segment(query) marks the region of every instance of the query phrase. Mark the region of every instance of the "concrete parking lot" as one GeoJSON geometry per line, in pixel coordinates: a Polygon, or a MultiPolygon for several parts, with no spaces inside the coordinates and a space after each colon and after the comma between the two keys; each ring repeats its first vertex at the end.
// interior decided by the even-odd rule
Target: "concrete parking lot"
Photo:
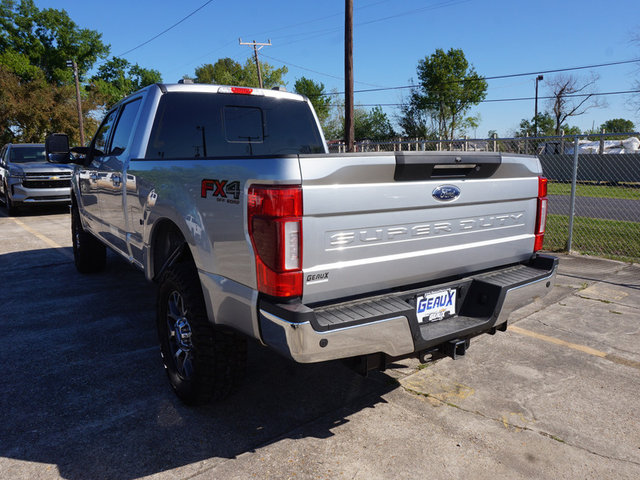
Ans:
{"type": "Polygon", "coordinates": [[[562,256],[558,284],[548,298],[512,314],[508,332],[474,339],[466,355],[458,360],[444,359],[426,366],[406,360],[364,379],[338,363],[299,366],[257,345],[251,345],[246,380],[235,394],[222,403],[196,408],[183,406],[170,391],[159,357],[154,323],[155,288],[123,260],[111,254],[105,273],[80,276],[73,267],[69,217],[64,208],[29,212],[13,219],[0,210],[1,337],[0,362],[0,478],[5,479],[326,479],[564,479],[640,479],[640,266],[580,256],[562,256]]]}

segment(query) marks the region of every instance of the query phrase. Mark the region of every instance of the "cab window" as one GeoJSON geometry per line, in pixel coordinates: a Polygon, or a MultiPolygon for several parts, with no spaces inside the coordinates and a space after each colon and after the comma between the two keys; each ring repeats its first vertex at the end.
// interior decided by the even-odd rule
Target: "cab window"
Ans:
{"type": "Polygon", "coordinates": [[[96,156],[104,156],[107,151],[107,145],[109,138],[111,132],[116,118],[117,110],[114,110],[107,115],[97,132],[95,136],[93,147],[93,154],[96,156]]]}
{"type": "Polygon", "coordinates": [[[226,94],[210,94],[198,92],[170,92],[162,96],[154,122],[145,158],[184,159],[193,159],[217,157],[225,158],[312,153],[324,153],[323,141],[313,115],[306,102],[262,96],[226,94]]]}
{"type": "Polygon", "coordinates": [[[123,106],[116,126],[108,153],[109,155],[118,156],[125,152],[127,148],[138,112],[141,104],[141,99],[137,99],[128,103],[123,106]]]}

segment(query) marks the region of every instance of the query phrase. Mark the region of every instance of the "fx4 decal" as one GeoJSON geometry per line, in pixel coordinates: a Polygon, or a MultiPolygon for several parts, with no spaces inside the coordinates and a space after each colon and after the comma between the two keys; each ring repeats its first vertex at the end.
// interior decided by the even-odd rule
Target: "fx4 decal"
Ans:
{"type": "Polygon", "coordinates": [[[239,181],[220,180],[212,179],[203,179],[201,183],[201,198],[213,197],[216,198],[218,202],[224,202],[232,204],[240,204],[239,200],[241,192],[239,181]]]}

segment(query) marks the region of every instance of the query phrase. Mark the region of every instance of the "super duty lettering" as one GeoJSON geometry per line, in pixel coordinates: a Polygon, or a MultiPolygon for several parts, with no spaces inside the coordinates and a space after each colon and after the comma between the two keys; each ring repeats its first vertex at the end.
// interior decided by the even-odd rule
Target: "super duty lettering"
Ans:
{"type": "Polygon", "coordinates": [[[524,220],[525,214],[521,212],[498,215],[486,216],[474,218],[456,219],[452,220],[402,226],[400,225],[355,230],[355,231],[328,232],[327,242],[329,248],[353,246],[360,244],[370,244],[388,242],[412,240],[450,233],[465,233],[472,230],[485,230],[520,226],[524,220]]]}

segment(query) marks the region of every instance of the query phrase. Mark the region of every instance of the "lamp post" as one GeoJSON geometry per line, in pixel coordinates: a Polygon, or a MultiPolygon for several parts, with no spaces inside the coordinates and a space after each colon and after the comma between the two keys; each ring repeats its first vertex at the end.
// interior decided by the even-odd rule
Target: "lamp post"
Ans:
{"type": "Polygon", "coordinates": [[[82,110],[80,92],[79,84],[78,71],[77,64],[75,60],[67,60],[65,65],[69,68],[73,68],[74,74],[76,91],[77,107],[79,126],[80,143],[83,147],[85,143],[82,110]]]}
{"type": "Polygon", "coordinates": [[[538,83],[544,79],[543,75],[539,75],[536,77],[535,86],[535,106],[534,125],[535,137],[539,136],[538,135],[538,83]]]}

